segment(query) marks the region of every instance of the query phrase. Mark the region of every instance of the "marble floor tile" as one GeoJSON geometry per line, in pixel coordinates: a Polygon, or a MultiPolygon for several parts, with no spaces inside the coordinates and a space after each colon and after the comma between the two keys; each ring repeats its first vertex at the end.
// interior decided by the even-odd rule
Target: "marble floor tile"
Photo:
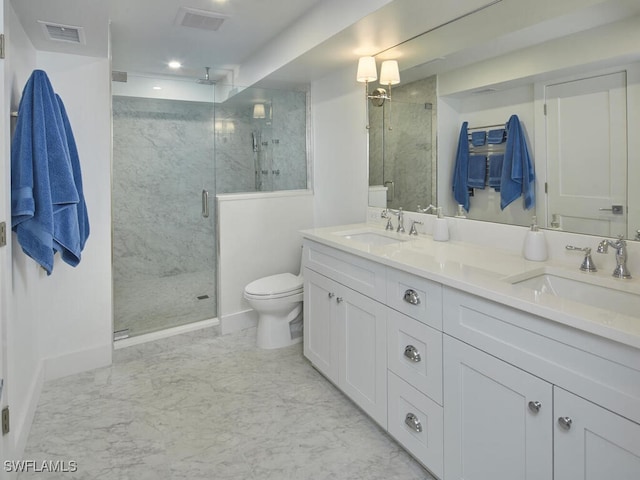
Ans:
{"type": "Polygon", "coordinates": [[[17,478],[139,480],[217,479],[228,480],[348,480],[433,479],[430,475],[392,439],[313,368],[303,356],[301,344],[277,350],[260,350],[255,345],[255,328],[224,336],[218,334],[218,326],[116,351],[113,366],[60,379],[46,384],[42,393],[24,456],[24,460],[77,462],[78,471],[63,473],[23,473],[17,478]]]}

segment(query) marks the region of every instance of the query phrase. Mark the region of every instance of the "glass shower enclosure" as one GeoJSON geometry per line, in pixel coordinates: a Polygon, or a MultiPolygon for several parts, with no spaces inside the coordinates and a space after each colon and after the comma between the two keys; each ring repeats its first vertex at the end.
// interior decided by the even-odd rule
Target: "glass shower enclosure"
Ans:
{"type": "Polygon", "coordinates": [[[215,205],[215,194],[300,189],[307,189],[307,105],[305,92],[251,88],[234,89],[223,86],[201,85],[191,80],[160,79],[128,74],[127,83],[113,82],[112,97],[113,124],[112,211],[114,302],[114,339],[121,339],[215,318],[217,314],[217,227],[215,205]]]}

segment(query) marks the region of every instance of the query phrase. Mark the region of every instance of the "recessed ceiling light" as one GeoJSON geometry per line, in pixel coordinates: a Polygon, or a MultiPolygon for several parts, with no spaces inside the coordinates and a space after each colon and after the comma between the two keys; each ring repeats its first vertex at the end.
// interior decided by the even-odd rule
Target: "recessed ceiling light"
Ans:
{"type": "Polygon", "coordinates": [[[152,86],[153,90],[162,90],[162,87],[158,86],[153,86],[153,88],[152,86]]]}
{"type": "Polygon", "coordinates": [[[173,61],[169,62],[168,66],[173,69],[178,69],[182,66],[180,62],[176,61],[173,61]]]}

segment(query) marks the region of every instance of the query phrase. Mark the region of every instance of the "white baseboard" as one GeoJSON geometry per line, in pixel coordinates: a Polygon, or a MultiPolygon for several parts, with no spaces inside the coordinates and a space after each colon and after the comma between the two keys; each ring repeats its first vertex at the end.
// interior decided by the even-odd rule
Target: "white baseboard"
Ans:
{"type": "Polygon", "coordinates": [[[195,322],[150,333],[115,341],[113,348],[116,350],[157,340],[171,337],[177,335],[215,326],[221,322],[216,318],[195,322]]]}
{"type": "Polygon", "coordinates": [[[111,365],[112,361],[112,344],[107,344],[101,346],[95,347],[58,356],[44,359],[44,372],[45,381],[48,381],[74,374],[111,365]]]}
{"type": "Polygon", "coordinates": [[[223,315],[221,318],[221,334],[224,335],[232,333],[257,326],[258,314],[252,309],[228,315],[223,315]]]}

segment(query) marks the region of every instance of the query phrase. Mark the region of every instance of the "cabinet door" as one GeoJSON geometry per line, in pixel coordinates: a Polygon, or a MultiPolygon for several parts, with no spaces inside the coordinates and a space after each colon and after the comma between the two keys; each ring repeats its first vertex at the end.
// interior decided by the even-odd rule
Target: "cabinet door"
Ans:
{"type": "Polygon", "coordinates": [[[640,479],[640,425],[617,415],[555,386],[554,391],[554,413],[556,418],[554,436],[554,466],[555,480],[586,480],[597,479],[636,480],[640,479]]]}
{"type": "Polygon", "coordinates": [[[340,376],[339,385],[348,396],[385,429],[387,424],[386,324],[386,306],[343,286],[342,294],[337,297],[337,319],[339,326],[340,350],[340,376]]]}
{"type": "Polygon", "coordinates": [[[483,352],[444,334],[444,432],[444,471],[446,480],[552,480],[552,386],[546,382],[483,352]]]}
{"type": "Polygon", "coordinates": [[[304,325],[303,334],[304,344],[303,349],[305,357],[320,371],[335,383],[338,383],[339,360],[337,335],[335,319],[336,300],[338,284],[323,276],[309,269],[305,269],[304,278],[304,325]]]}

